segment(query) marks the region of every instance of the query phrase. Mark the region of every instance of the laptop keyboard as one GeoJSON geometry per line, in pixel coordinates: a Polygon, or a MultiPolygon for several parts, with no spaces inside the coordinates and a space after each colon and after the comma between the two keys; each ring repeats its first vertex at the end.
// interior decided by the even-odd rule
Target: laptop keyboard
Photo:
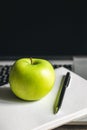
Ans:
{"type": "Polygon", "coordinates": [[[10,66],[7,65],[3,66],[2,64],[0,67],[0,86],[7,84],[9,79],[9,74],[11,66],[9,65],[10,66]]]}
{"type": "MultiPolygon", "coordinates": [[[[0,86],[7,84],[9,80],[9,74],[11,67],[10,65],[4,65],[6,66],[0,65],[0,86]]],[[[53,65],[54,69],[64,66],[62,67],[64,67],[72,71],[72,65],[71,64],[65,65],[67,64],[63,65],[59,65],[55,64],[53,65]]]]}
{"type": "Polygon", "coordinates": [[[73,65],[69,64],[60,65],[55,64],[53,65],[54,69],[61,67],[64,67],[72,71],[72,66],[73,65]]]}

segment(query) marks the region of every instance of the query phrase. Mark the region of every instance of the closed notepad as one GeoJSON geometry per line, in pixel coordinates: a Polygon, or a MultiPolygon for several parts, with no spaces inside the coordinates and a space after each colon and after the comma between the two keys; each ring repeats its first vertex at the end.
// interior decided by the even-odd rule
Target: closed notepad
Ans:
{"type": "Polygon", "coordinates": [[[62,76],[66,74],[69,70],[62,67],[61,68],[55,69],[56,75],[56,79],[55,84],[53,88],[49,94],[42,99],[38,101],[33,102],[23,101],[19,99],[14,96],[10,89],[9,84],[6,86],[2,86],[0,89],[0,130],[45,130],[52,129],[59,126],[63,125],[71,121],[84,116],[87,114],[87,81],[81,77],[71,71],[70,70],[71,78],[69,85],[66,90],[62,104],[57,114],[54,114],[53,112],[53,108],[55,100],[60,84],[62,76]]]}

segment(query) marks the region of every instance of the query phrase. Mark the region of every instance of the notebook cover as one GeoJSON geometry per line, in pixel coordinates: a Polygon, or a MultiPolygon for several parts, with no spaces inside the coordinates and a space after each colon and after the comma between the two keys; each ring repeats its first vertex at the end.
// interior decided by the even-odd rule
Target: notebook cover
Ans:
{"type": "Polygon", "coordinates": [[[59,88],[62,76],[69,70],[64,68],[65,67],[60,67],[62,68],[55,69],[56,77],[55,85],[54,86],[50,93],[42,99],[38,101],[32,102],[25,101],[21,100],[14,96],[10,89],[9,84],[4,86],[0,87],[0,130],[46,130],[55,128],[70,122],[78,118],[80,118],[86,115],[87,115],[87,81],[81,77],[71,71],[70,70],[71,78],[70,83],[67,89],[66,90],[62,104],[62,105],[57,114],[54,114],[53,111],[54,102],[59,88]]]}

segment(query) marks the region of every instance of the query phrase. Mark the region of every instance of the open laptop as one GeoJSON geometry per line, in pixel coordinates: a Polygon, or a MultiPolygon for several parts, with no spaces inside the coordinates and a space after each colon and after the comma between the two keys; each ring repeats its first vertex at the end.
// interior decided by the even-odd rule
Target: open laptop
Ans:
{"type": "MultiPolygon", "coordinates": [[[[39,11],[35,10],[36,4],[35,7],[33,4],[32,10],[33,10],[33,6],[35,11],[33,12],[34,11],[29,10],[29,3],[27,4],[23,2],[21,6],[18,6],[21,4],[17,2],[16,6],[16,10],[15,8],[15,4],[14,6],[10,6],[10,4],[6,5],[1,16],[0,25],[0,84],[1,86],[8,83],[8,80],[10,68],[16,59],[23,57],[35,57],[44,58],[50,60],[54,67],[55,68],[59,68],[57,67],[63,66],[78,74],[87,80],[87,35],[86,37],[87,31],[87,20],[86,22],[87,16],[87,9],[84,2],[78,1],[73,2],[71,1],[60,1],[59,4],[57,0],[57,5],[56,3],[53,7],[53,1],[51,6],[44,8],[45,6],[41,7],[39,11]],[[51,9],[49,8],[52,7],[51,9]]],[[[74,121],[70,124],[87,124],[87,117],[83,118],[85,119],[79,119],[75,121],[74,121]]]]}

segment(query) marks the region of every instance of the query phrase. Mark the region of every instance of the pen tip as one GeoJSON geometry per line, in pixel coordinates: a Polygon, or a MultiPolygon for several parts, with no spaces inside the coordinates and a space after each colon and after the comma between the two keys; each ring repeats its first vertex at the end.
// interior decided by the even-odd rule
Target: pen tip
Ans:
{"type": "Polygon", "coordinates": [[[56,114],[58,112],[58,108],[57,106],[54,110],[54,114],[56,114]]]}

